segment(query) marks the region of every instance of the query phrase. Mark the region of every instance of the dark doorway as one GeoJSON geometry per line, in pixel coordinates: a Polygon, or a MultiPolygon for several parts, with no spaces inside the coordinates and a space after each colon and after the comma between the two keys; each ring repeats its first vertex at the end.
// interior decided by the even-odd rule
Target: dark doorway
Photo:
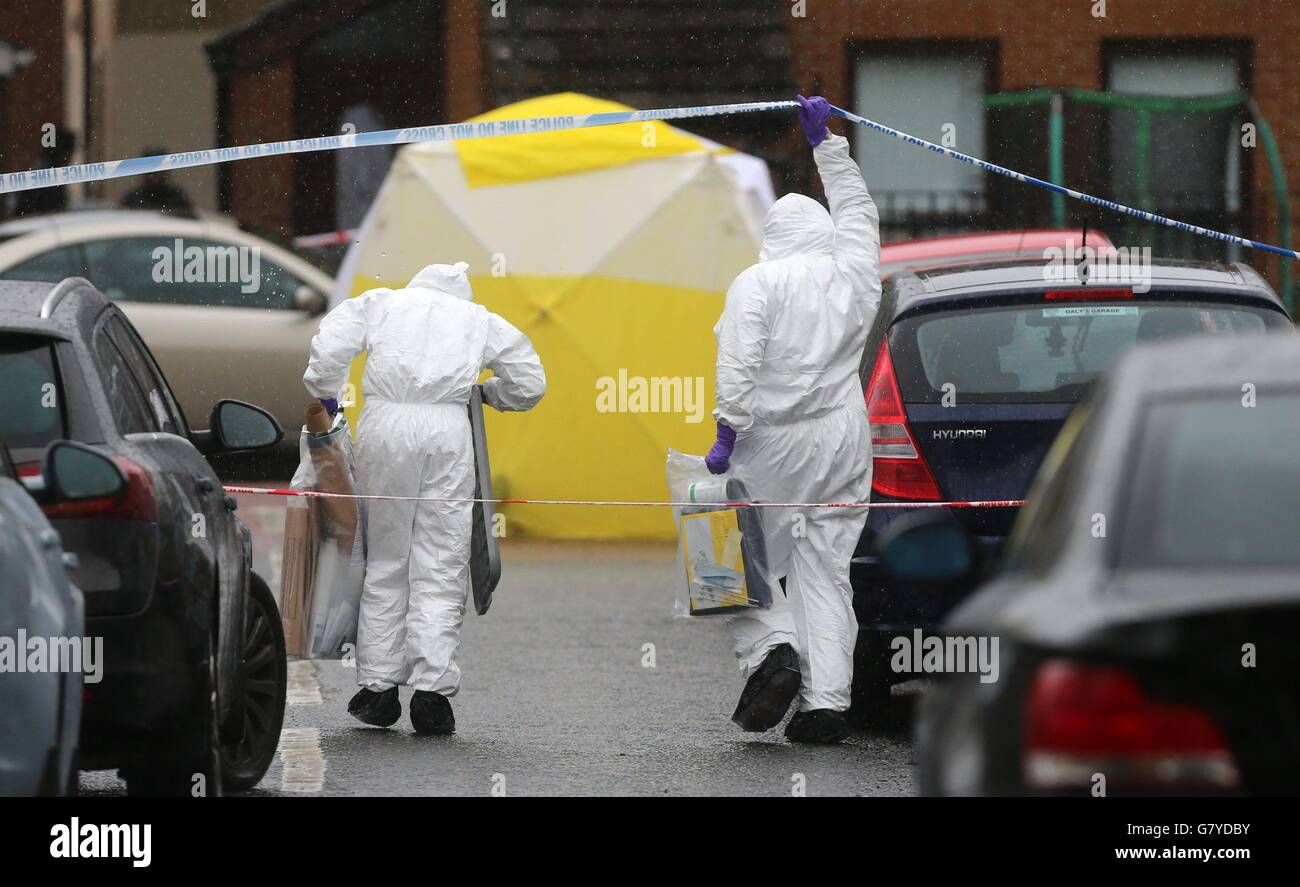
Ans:
{"type": "MultiPolygon", "coordinates": [[[[439,4],[436,0],[390,0],[301,45],[297,55],[295,130],[301,138],[340,133],[349,122],[358,131],[442,123],[443,99],[439,4]]],[[[394,148],[375,147],[303,154],[295,156],[297,190],[295,228],[300,233],[319,233],[358,225],[390,163],[394,148]]]]}

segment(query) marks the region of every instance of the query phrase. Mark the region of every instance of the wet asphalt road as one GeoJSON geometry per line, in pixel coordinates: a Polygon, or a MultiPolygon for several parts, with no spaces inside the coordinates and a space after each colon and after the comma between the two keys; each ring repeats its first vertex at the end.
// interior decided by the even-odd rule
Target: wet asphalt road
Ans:
{"type": "MultiPolygon", "coordinates": [[[[841,747],[803,747],[788,745],[779,729],[760,735],[742,733],[729,719],[742,685],[730,651],[725,626],[718,621],[673,619],[671,612],[672,547],[668,545],[566,544],[506,541],[503,547],[503,577],[489,615],[467,614],[462,648],[463,688],[453,700],[458,732],[450,737],[418,737],[410,730],[404,689],[402,721],[388,730],[363,727],[345,713],[354,686],[354,671],[337,662],[291,662],[290,700],[278,759],[252,795],[353,795],[786,795],[801,786],[808,795],[900,795],[913,793],[908,717],[913,696],[894,696],[891,728],[855,735],[841,747]]],[[[83,793],[119,794],[123,786],[110,771],[82,774],[83,793]]]]}

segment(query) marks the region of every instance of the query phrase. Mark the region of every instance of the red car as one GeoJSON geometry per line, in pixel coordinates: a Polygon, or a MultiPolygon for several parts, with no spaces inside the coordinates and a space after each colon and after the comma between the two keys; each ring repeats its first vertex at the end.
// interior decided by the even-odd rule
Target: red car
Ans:
{"type": "MultiPolygon", "coordinates": [[[[983,232],[882,243],[880,265],[882,278],[903,270],[915,271],[950,265],[1020,258],[1042,258],[1045,250],[1052,247],[1064,249],[1083,245],[1084,232],[1080,229],[1028,229],[1022,230],[983,232]]],[[[1087,235],[1087,246],[1100,251],[1114,249],[1114,245],[1104,233],[1090,230],[1087,235]]]]}

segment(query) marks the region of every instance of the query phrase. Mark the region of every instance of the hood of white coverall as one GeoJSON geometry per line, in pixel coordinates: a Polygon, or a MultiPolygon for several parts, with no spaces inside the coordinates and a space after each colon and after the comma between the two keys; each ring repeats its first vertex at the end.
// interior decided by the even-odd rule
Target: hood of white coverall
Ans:
{"type": "Polygon", "coordinates": [[[769,210],[764,223],[764,236],[760,254],[761,261],[782,259],[797,255],[831,255],[835,231],[829,212],[818,201],[801,194],[788,194],[776,201],[769,210]]]}
{"type": "Polygon", "coordinates": [[[469,266],[466,262],[458,262],[452,265],[442,264],[432,264],[425,267],[412,278],[407,288],[429,289],[467,301],[473,301],[473,292],[466,273],[469,266]]]}

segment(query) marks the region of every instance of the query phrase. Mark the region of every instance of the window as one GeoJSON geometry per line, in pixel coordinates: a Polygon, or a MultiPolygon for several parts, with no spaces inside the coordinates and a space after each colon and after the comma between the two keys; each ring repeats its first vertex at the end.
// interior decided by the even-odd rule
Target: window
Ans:
{"type": "Polygon", "coordinates": [[[120,317],[113,317],[106,324],[107,332],[132,371],[133,377],[140,382],[157,428],[166,433],[185,435],[184,424],[179,407],[174,400],[171,393],[145,348],[136,335],[120,317]]]}
{"type": "MultiPolygon", "coordinates": [[[[1236,123],[1237,108],[1216,111],[1115,109],[1109,120],[1111,195],[1119,202],[1159,209],[1171,214],[1205,212],[1236,213],[1241,209],[1241,171],[1240,130],[1236,123]]],[[[1173,45],[1158,41],[1143,43],[1122,42],[1107,53],[1107,85],[1111,91],[1135,95],[1200,98],[1238,93],[1244,86],[1240,52],[1187,43],[1173,45]]]]}
{"type": "Polygon", "coordinates": [[[1094,400],[1087,400],[1074,409],[1050,448],[1014,524],[1001,569],[1007,573],[1029,572],[1038,576],[1045,576],[1059,559],[1070,532],[1080,530],[1073,522],[1078,512],[1075,501],[1084,487],[1086,461],[1097,433],[1095,422],[1089,422],[1095,411],[1094,400]]]}
{"type": "Polygon", "coordinates": [[[931,313],[895,324],[890,339],[903,396],[907,402],[940,403],[945,383],[955,385],[960,397],[967,402],[1074,402],[1082,390],[1129,349],[1139,344],[1196,335],[1229,334],[1262,334],[1272,325],[1286,323],[1282,315],[1257,309],[1213,304],[1136,299],[1104,303],[1038,302],[1034,305],[931,313]]]}
{"type": "Polygon", "coordinates": [[[53,344],[50,340],[31,336],[5,336],[0,342],[0,375],[5,381],[0,387],[0,441],[12,448],[40,448],[67,435],[60,383],[53,344]]]}
{"type": "Polygon", "coordinates": [[[102,376],[115,426],[120,435],[153,432],[160,430],[148,398],[140,382],[134,375],[125,358],[108,334],[108,325],[99,326],[94,338],[94,345],[97,367],[102,376]]]}
{"type": "MultiPolygon", "coordinates": [[[[936,144],[948,143],[957,149],[981,158],[985,153],[985,121],[983,105],[989,69],[990,48],[982,45],[940,41],[899,49],[863,47],[854,67],[854,112],[936,144]]],[[[968,216],[984,210],[984,174],[977,168],[942,157],[863,127],[854,127],[855,151],[880,210],[883,223],[899,222],[910,217],[968,216]]]]}
{"type": "Polygon", "coordinates": [[[1124,567],[1300,567],[1300,467],[1288,442],[1300,441],[1300,392],[1259,388],[1253,408],[1243,408],[1240,391],[1221,397],[1156,403],[1147,413],[1133,492],[1121,556],[1124,567]]]}
{"type": "Polygon", "coordinates": [[[79,248],[75,246],[67,246],[54,249],[25,260],[0,273],[0,279],[57,283],[68,277],[84,275],[79,248]]]}
{"type": "Polygon", "coordinates": [[[196,238],[178,238],[159,235],[98,240],[83,244],[90,278],[105,295],[116,301],[187,305],[282,309],[295,309],[295,292],[303,282],[279,265],[266,261],[261,249],[196,238]]]}

